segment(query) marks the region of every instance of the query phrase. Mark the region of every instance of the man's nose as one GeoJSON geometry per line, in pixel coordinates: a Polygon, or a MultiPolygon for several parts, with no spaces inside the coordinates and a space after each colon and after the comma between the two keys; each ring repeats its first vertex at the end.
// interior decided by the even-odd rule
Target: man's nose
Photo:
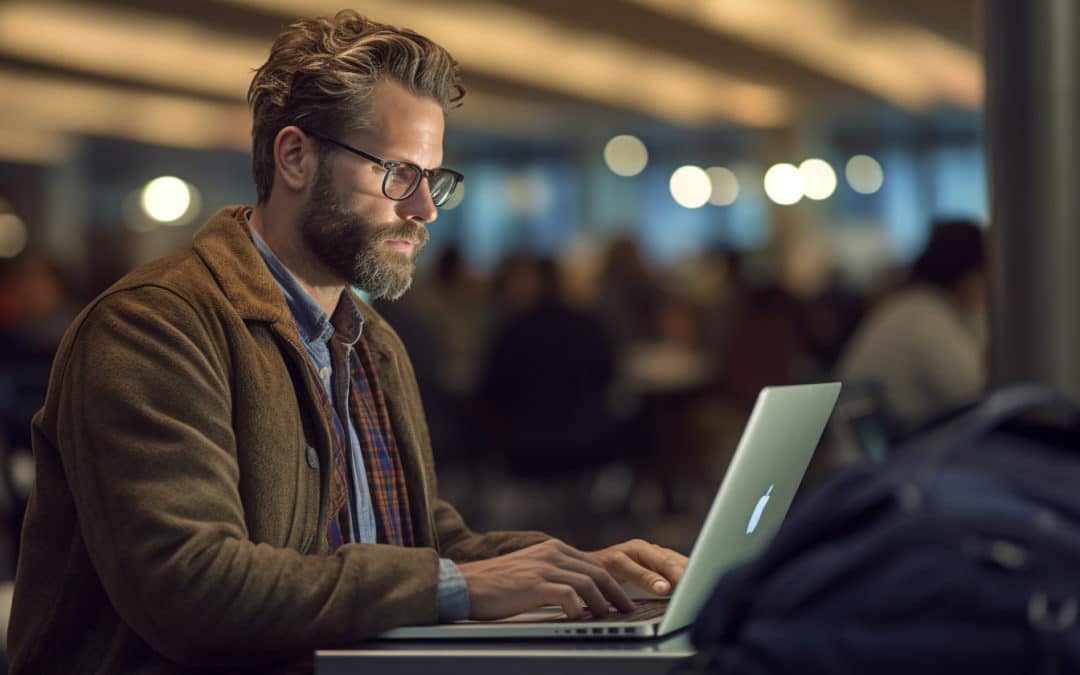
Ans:
{"type": "Polygon", "coordinates": [[[438,210],[432,199],[429,180],[425,177],[410,196],[406,199],[398,202],[399,215],[404,219],[425,224],[433,222],[438,218],[438,210]]]}

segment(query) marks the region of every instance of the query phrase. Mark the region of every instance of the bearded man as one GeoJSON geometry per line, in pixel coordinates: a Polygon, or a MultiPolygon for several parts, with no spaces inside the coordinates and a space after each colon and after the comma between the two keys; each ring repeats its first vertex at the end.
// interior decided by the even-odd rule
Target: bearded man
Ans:
{"type": "Polygon", "coordinates": [[[570,617],[598,613],[632,608],[620,580],[665,594],[680,577],[686,561],[680,554],[637,540],[588,554],[537,532],[474,533],[438,494],[429,437],[410,360],[396,334],[350,287],[392,299],[406,292],[429,226],[463,177],[441,165],[445,114],[464,95],[457,64],[445,50],[421,35],[343,12],[334,17],[297,21],[280,34],[250,87],[256,205],[222,208],[196,233],[191,249],[136,269],[93,301],[71,325],[55,358],[45,405],[32,422],[37,478],[26,516],[9,637],[11,673],[175,673],[224,668],[236,673],[311,667],[313,649],[348,646],[400,625],[505,617],[544,604],[561,604],[570,617]]]}

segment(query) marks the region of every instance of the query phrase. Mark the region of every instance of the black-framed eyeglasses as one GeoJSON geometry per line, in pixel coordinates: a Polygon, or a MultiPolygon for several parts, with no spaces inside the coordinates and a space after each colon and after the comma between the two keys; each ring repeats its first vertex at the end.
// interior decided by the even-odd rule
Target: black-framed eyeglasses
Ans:
{"type": "Polygon", "coordinates": [[[388,198],[395,201],[402,201],[412,196],[424,178],[428,178],[432,201],[436,207],[440,207],[446,203],[464,178],[461,173],[447,168],[425,169],[409,162],[385,160],[345,143],[304,127],[299,127],[305,134],[348,151],[379,165],[386,170],[382,184],[382,192],[388,198]]]}

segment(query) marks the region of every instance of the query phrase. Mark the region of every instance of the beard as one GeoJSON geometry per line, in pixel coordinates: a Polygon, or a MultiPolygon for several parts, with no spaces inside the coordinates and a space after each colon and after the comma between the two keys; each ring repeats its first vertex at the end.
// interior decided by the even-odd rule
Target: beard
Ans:
{"type": "Polygon", "coordinates": [[[429,234],[424,226],[411,221],[402,221],[386,226],[380,226],[344,207],[332,188],[329,171],[320,170],[309,201],[302,210],[300,229],[302,240],[320,261],[349,284],[368,293],[374,298],[398,299],[410,288],[415,270],[415,257],[428,240],[429,234]],[[411,254],[387,249],[380,245],[385,241],[398,239],[417,242],[411,254]]]}

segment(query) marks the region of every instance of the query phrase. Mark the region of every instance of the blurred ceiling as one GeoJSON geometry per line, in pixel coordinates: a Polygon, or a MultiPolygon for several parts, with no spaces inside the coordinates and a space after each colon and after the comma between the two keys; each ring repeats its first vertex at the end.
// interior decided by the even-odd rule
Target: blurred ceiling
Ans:
{"type": "MultiPolygon", "coordinates": [[[[767,129],[794,126],[803,116],[858,106],[879,106],[916,114],[940,108],[976,109],[982,101],[983,77],[977,42],[979,0],[506,0],[357,0],[350,5],[376,19],[413,28],[445,45],[462,63],[470,96],[451,121],[464,127],[518,134],[554,133],[593,126],[652,122],[690,128],[731,126],[767,129]]],[[[321,0],[0,0],[0,158],[36,162],[62,162],[77,135],[104,135],[189,148],[248,148],[250,123],[243,99],[253,70],[263,62],[273,38],[293,17],[334,13],[342,3],[321,0]]]]}

